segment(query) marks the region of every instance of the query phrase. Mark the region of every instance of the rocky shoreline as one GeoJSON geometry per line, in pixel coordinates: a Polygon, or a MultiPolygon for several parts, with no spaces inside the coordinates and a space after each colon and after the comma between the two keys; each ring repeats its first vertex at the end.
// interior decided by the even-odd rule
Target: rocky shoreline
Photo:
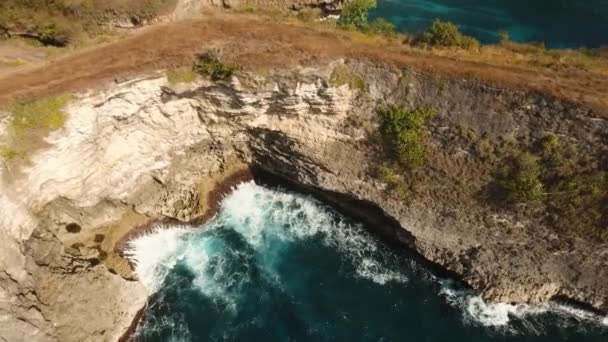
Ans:
{"type": "MultiPolygon", "coordinates": [[[[541,303],[558,297],[586,303],[602,314],[608,309],[608,255],[606,242],[557,231],[540,218],[499,206],[484,197],[498,166],[505,162],[506,152],[529,147],[551,132],[573,141],[583,153],[600,158],[608,154],[608,123],[603,117],[570,102],[530,92],[491,88],[474,81],[436,78],[410,69],[355,60],[338,60],[328,65],[275,71],[267,75],[241,72],[228,81],[197,80],[190,84],[170,85],[160,73],[77,95],[65,110],[70,116],[64,128],[49,135],[46,148],[36,153],[18,173],[2,168],[0,206],[15,213],[0,220],[8,244],[0,258],[1,282],[8,291],[5,297],[14,298],[8,308],[0,306],[34,341],[117,340],[135,326],[133,319],[145,304],[148,293],[137,281],[121,252],[126,241],[150,228],[150,222],[201,222],[212,217],[221,196],[239,181],[253,179],[263,182],[285,180],[292,188],[315,195],[349,216],[369,223],[388,239],[405,244],[430,263],[463,280],[487,300],[496,302],[541,303]],[[407,188],[407,194],[399,193],[376,171],[386,157],[378,146],[378,104],[403,103],[411,107],[432,106],[440,113],[429,125],[429,157],[423,170],[397,175],[407,188]],[[336,70],[365,79],[362,87],[335,81],[336,70]]],[[[12,341],[13,334],[0,329],[0,336],[12,341]]],[[[0,131],[6,128],[8,118],[2,120],[0,131]]]]}

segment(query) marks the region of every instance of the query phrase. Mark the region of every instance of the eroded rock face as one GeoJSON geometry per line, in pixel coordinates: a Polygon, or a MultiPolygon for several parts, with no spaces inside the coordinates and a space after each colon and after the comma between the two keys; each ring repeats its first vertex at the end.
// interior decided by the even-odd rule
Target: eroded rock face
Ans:
{"type": "Polygon", "coordinates": [[[608,123],[577,107],[533,94],[488,88],[473,82],[436,79],[416,72],[352,61],[346,68],[364,77],[365,85],[356,90],[329,80],[341,61],[323,67],[281,71],[268,75],[240,74],[229,81],[213,82],[204,79],[172,87],[161,74],[117,84],[102,90],[80,94],[65,108],[70,117],[64,128],[48,136],[48,147],[37,152],[18,173],[2,168],[0,207],[11,214],[0,217],[0,233],[3,243],[0,255],[0,337],[11,341],[28,340],[94,341],[116,340],[145,302],[147,292],[130,273],[127,263],[115,253],[114,246],[130,228],[158,218],[193,219],[204,212],[204,179],[242,163],[254,164],[300,184],[338,193],[374,204],[399,222],[403,230],[388,232],[430,259],[457,273],[490,301],[541,302],[558,295],[590,303],[597,308],[608,309],[608,249],[604,243],[561,235],[536,220],[521,217],[483,201],[479,195],[492,180],[493,168],[501,161],[496,152],[508,141],[530,144],[547,132],[566,135],[591,154],[605,153],[608,123]],[[405,198],[389,189],[374,171],[384,158],[374,138],[378,129],[377,105],[384,102],[434,106],[441,114],[432,122],[428,168],[412,175],[412,188],[405,198]],[[484,138],[485,149],[461,135],[462,130],[484,138]]]}

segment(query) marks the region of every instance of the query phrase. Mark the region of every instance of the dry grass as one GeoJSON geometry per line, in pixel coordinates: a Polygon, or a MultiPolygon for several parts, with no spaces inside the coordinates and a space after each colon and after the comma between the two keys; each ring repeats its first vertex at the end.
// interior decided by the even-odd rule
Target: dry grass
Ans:
{"type": "Polygon", "coordinates": [[[560,50],[546,50],[533,44],[526,44],[509,42],[505,44],[495,45],[486,45],[477,50],[445,49],[433,49],[432,54],[454,58],[465,61],[475,62],[494,65],[498,66],[530,68],[532,70],[539,70],[553,72],[559,75],[572,74],[576,75],[591,74],[608,76],[608,58],[603,56],[600,50],[594,51],[566,49],[560,50]],[[593,53],[597,54],[595,57],[593,53]]]}
{"type": "Polygon", "coordinates": [[[230,61],[251,70],[326,63],[339,58],[362,58],[377,62],[410,67],[423,72],[431,72],[438,77],[476,79],[493,86],[520,89],[532,89],[578,102],[608,116],[608,79],[604,72],[605,62],[585,68],[557,68],[535,63],[533,57],[499,46],[482,48],[478,51],[441,49],[423,50],[378,37],[336,29],[333,25],[318,23],[303,23],[295,19],[284,18],[273,20],[273,16],[241,14],[210,14],[205,18],[154,26],[137,34],[97,48],[92,48],[60,58],[41,68],[26,67],[21,73],[9,75],[0,80],[0,104],[7,104],[17,98],[32,97],[74,92],[121,75],[147,72],[161,68],[191,65],[195,54],[207,47],[219,47],[230,61]]]}

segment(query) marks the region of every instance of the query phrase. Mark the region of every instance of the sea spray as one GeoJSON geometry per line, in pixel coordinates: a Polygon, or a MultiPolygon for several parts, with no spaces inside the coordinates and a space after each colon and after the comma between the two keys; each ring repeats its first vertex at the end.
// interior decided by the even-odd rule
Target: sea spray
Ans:
{"type": "Polygon", "coordinates": [[[508,341],[553,341],[556,335],[563,340],[584,338],[589,341],[603,341],[607,331],[597,325],[602,320],[591,314],[556,309],[553,304],[539,307],[485,303],[480,297],[448,280],[438,278],[418,264],[380,242],[359,224],[348,220],[312,198],[279,190],[271,190],[251,183],[242,183],[223,200],[215,218],[201,227],[161,226],[130,242],[128,254],[135,263],[135,269],[141,280],[155,295],[138,329],[137,338],[142,341],[257,340],[353,340],[401,340],[405,335],[414,340],[454,340],[483,341],[496,336],[508,341]]]}

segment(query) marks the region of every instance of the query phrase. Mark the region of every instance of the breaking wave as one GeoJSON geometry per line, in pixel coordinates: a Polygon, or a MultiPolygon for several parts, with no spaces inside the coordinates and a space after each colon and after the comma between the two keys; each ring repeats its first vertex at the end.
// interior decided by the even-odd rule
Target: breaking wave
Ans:
{"type": "Polygon", "coordinates": [[[564,327],[595,326],[599,328],[608,327],[605,318],[591,312],[555,302],[549,302],[538,305],[502,303],[487,303],[481,297],[470,290],[458,288],[450,280],[440,280],[442,286],[439,293],[449,304],[461,310],[464,322],[494,328],[500,331],[516,334],[529,333],[540,335],[546,330],[548,324],[564,327]]]}
{"type": "Polygon", "coordinates": [[[329,208],[309,197],[278,190],[271,190],[250,182],[241,184],[222,201],[218,214],[201,229],[178,225],[170,226],[160,225],[143,236],[131,241],[127,252],[141,281],[155,296],[138,331],[139,341],[183,341],[223,339],[244,340],[262,339],[269,340],[302,339],[335,340],[337,336],[352,340],[394,340],[425,325],[442,325],[426,332],[441,338],[458,331],[467,336],[502,333],[516,335],[539,336],[559,331],[560,336],[588,334],[582,330],[598,328],[589,336],[605,336],[602,319],[588,312],[556,304],[537,306],[485,303],[480,297],[448,280],[437,278],[430,272],[381,243],[361,226],[339,215],[329,208]],[[423,318],[435,315],[435,321],[423,318]]]}

